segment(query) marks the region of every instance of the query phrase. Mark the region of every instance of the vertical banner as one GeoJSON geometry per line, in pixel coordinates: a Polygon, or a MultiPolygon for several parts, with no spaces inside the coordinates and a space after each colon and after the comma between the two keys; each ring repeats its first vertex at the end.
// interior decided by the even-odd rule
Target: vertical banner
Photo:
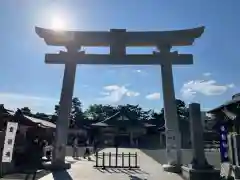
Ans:
{"type": "Polygon", "coordinates": [[[221,162],[227,162],[229,161],[228,150],[227,134],[227,131],[224,125],[223,124],[220,128],[220,150],[221,158],[221,162]]]}
{"type": "Polygon", "coordinates": [[[168,129],[167,131],[166,129],[166,149],[167,157],[169,161],[168,163],[172,164],[176,164],[177,162],[177,144],[176,140],[177,140],[175,136],[175,132],[172,130],[168,129]]]}
{"type": "Polygon", "coordinates": [[[11,162],[12,160],[12,158],[14,146],[15,139],[18,126],[18,123],[12,122],[8,122],[6,130],[5,137],[4,146],[2,156],[2,162],[11,162]]]}

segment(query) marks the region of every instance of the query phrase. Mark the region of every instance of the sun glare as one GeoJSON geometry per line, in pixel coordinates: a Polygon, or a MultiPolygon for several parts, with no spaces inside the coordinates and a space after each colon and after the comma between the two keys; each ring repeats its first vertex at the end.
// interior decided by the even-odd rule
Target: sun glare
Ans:
{"type": "Polygon", "coordinates": [[[66,21],[64,21],[64,19],[60,17],[54,16],[51,20],[51,28],[55,30],[64,30],[66,27],[66,21]]]}

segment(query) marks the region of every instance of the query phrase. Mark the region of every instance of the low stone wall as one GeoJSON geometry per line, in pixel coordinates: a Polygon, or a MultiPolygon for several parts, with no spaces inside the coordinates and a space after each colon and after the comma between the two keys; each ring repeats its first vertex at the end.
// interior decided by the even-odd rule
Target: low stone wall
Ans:
{"type": "MultiPolygon", "coordinates": [[[[155,160],[161,164],[163,164],[167,163],[166,153],[165,149],[147,150],[149,149],[141,149],[141,151],[145,153],[147,155],[151,157],[155,160]]],[[[206,157],[209,163],[219,169],[221,168],[221,165],[220,152],[216,151],[212,151],[210,152],[205,152],[206,157]]],[[[187,164],[191,163],[192,159],[192,150],[190,149],[182,149],[182,162],[183,164],[187,164]]]]}

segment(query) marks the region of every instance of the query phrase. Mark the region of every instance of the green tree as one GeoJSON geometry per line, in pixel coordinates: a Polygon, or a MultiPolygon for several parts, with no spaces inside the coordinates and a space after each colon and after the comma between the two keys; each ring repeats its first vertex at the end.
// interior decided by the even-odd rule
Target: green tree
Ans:
{"type": "Polygon", "coordinates": [[[164,115],[163,112],[156,112],[152,111],[151,114],[150,123],[157,126],[159,128],[163,128],[165,125],[164,115]]]}
{"type": "Polygon", "coordinates": [[[72,100],[72,106],[70,116],[70,127],[78,126],[82,124],[81,122],[83,122],[85,118],[84,119],[84,114],[82,110],[82,104],[78,98],[76,97],[75,96],[72,100]]]}
{"type": "Polygon", "coordinates": [[[92,105],[90,105],[88,109],[84,112],[85,116],[90,120],[96,120],[101,121],[113,115],[117,112],[117,109],[114,107],[110,105],[94,104],[92,105]]]}
{"type": "Polygon", "coordinates": [[[31,115],[32,114],[30,108],[28,107],[24,107],[20,109],[21,112],[26,115],[31,115]]]}
{"type": "MultiPolygon", "coordinates": [[[[80,100],[76,97],[75,96],[72,100],[72,105],[70,114],[69,119],[70,122],[69,125],[71,128],[75,127],[78,123],[79,125],[78,121],[80,121],[84,120],[84,116],[82,110],[82,104],[80,100]]],[[[54,114],[51,119],[54,122],[56,122],[59,115],[59,104],[58,104],[56,105],[55,106],[55,110],[54,114]]]]}
{"type": "Polygon", "coordinates": [[[59,114],[59,107],[60,105],[58,103],[57,106],[56,104],[54,108],[55,112],[54,110],[54,115],[58,116],[59,114]]]}
{"type": "Polygon", "coordinates": [[[92,105],[90,105],[86,111],[85,110],[84,114],[87,118],[87,119],[91,120],[95,120],[98,119],[102,112],[102,105],[94,104],[92,105]]]}
{"type": "MultiPolygon", "coordinates": [[[[186,106],[185,102],[179,99],[176,99],[176,103],[177,113],[179,119],[188,119],[189,114],[188,112],[188,108],[186,106]]],[[[161,109],[161,114],[165,115],[164,114],[164,108],[161,109]]]]}
{"type": "Polygon", "coordinates": [[[179,99],[176,99],[176,104],[178,117],[181,119],[186,119],[184,120],[188,119],[189,115],[188,108],[186,106],[185,102],[179,99]]]}
{"type": "Polygon", "coordinates": [[[85,116],[86,116],[91,120],[96,120],[100,121],[112,116],[118,112],[120,112],[127,115],[132,119],[137,120],[144,120],[149,119],[151,115],[151,111],[143,111],[143,109],[138,105],[132,105],[128,104],[124,105],[120,105],[116,107],[110,105],[94,104],[92,105],[90,105],[88,109],[85,112],[85,116]]]}
{"type": "Polygon", "coordinates": [[[34,118],[37,118],[48,121],[51,121],[51,116],[44,113],[40,113],[38,112],[32,116],[36,117],[34,118]]]}
{"type": "MultiPolygon", "coordinates": [[[[176,99],[176,103],[177,113],[179,124],[179,130],[182,132],[187,131],[185,132],[189,131],[189,112],[187,107],[186,106],[185,102],[179,99],[176,99]]],[[[161,113],[164,118],[164,108],[162,108],[161,113]]]]}
{"type": "Polygon", "coordinates": [[[146,120],[150,118],[151,111],[145,111],[138,105],[133,105],[127,104],[125,105],[121,105],[117,107],[118,110],[122,112],[127,114],[127,115],[133,119],[138,120],[146,120]]]}

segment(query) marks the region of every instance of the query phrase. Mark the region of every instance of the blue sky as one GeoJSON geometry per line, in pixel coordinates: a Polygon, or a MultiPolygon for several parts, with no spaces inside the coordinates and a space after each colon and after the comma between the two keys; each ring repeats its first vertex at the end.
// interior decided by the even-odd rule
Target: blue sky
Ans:
{"type": "MultiPolygon", "coordinates": [[[[240,26],[239,22],[240,12],[240,1],[234,0],[180,0],[106,0],[43,0],[39,1],[33,0],[0,0],[0,32],[1,46],[0,50],[1,56],[0,75],[0,100],[7,108],[14,109],[18,107],[28,106],[36,111],[49,113],[53,111],[54,104],[59,100],[63,74],[63,65],[50,65],[44,63],[44,54],[48,52],[57,52],[61,48],[49,47],[34,32],[34,26],[49,28],[53,27],[53,19],[61,19],[67,26],[69,30],[103,30],[107,31],[112,28],[119,28],[131,31],[146,31],[155,30],[159,31],[191,28],[204,25],[206,29],[201,38],[196,40],[193,47],[176,48],[181,53],[192,53],[194,57],[194,65],[186,66],[177,66],[173,67],[176,98],[184,99],[187,103],[195,101],[200,102],[203,109],[212,108],[231,98],[232,94],[239,92],[239,54],[240,26]]],[[[123,104],[127,103],[140,105],[145,108],[152,108],[159,111],[162,107],[162,98],[161,75],[160,66],[90,66],[78,65],[74,95],[80,98],[85,108],[89,105],[95,103],[123,104]]],[[[140,50],[128,50],[132,52],[150,53],[153,49],[142,49],[140,50]]],[[[94,53],[104,53],[105,49],[89,49],[88,51],[94,53]]]]}

